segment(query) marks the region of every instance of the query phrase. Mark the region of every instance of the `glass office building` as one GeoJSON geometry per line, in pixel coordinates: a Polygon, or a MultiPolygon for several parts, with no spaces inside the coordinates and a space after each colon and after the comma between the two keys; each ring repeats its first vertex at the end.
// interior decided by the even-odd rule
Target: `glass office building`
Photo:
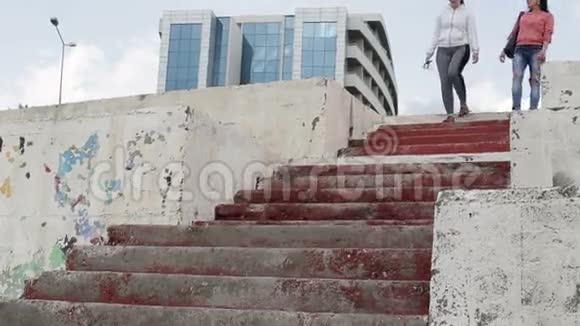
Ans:
{"type": "Polygon", "coordinates": [[[333,79],[342,84],[348,91],[373,110],[385,115],[396,115],[398,104],[396,83],[390,47],[385,26],[381,15],[370,14],[349,14],[345,8],[311,8],[299,9],[290,15],[219,17],[211,11],[166,11],[160,22],[161,47],[158,92],[213,87],[219,87],[313,78],[333,79]]]}

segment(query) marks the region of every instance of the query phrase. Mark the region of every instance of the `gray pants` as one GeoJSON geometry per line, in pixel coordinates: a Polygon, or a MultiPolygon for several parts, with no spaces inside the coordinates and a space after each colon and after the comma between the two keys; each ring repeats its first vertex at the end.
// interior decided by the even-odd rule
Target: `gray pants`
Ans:
{"type": "Polygon", "coordinates": [[[436,61],[440,77],[442,97],[447,114],[454,114],[454,98],[453,89],[454,87],[460,100],[461,105],[466,105],[466,87],[462,72],[469,60],[470,54],[470,48],[468,44],[463,46],[451,47],[439,47],[437,53],[436,61]]]}

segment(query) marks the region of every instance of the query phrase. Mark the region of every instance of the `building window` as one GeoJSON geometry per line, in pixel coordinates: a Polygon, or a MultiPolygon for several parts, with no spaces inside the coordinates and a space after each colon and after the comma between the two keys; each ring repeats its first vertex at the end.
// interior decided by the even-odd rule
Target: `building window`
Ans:
{"type": "Polygon", "coordinates": [[[216,22],[215,33],[215,41],[214,58],[212,78],[212,86],[226,86],[226,80],[227,56],[229,41],[229,36],[230,18],[218,18],[216,22]]]}
{"type": "Polygon", "coordinates": [[[279,70],[281,54],[281,23],[244,23],[243,28],[244,42],[242,60],[242,84],[261,83],[275,81],[279,80],[280,73],[279,70]]]}
{"type": "Polygon", "coordinates": [[[169,51],[166,82],[166,91],[190,89],[194,89],[198,87],[198,79],[201,39],[201,32],[202,28],[201,24],[172,24],[170,31],[169,51]]]}
{"type": "Polygon", "coordinates": [[[288,16],[285,18],[284,41],[284,50],[283,65],[282,80],[292,80],[293,68],[293,59],[294,37],[294,16],[288,16]]]}
{"type": "Polygon", "coordinates": [[[302,78],[307,79],[307,78],[318,77],[335,78],[337,49],[337,24],[334,22],[319,22],[317,23],[304,23],[302,51],[302,78]]]}

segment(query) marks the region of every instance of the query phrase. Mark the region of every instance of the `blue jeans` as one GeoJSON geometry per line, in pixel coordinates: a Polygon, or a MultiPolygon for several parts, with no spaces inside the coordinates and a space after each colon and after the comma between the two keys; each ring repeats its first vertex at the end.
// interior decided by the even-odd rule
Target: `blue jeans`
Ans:
{"type": "Polygon", "coordinates": [[[512,90],[513,110],[517,111],[521,110],[522,92],[522,83],[525,71],[528,66],[530,70],[530,85],[531,89],[530,102],[530,110],[537,110],[540,98],[540,88],[541,64],[538,58],[538,54],[542,51],[542,46],[523,46],[521,47],[517,47],[513,59],[513,79],[512,90]]]}

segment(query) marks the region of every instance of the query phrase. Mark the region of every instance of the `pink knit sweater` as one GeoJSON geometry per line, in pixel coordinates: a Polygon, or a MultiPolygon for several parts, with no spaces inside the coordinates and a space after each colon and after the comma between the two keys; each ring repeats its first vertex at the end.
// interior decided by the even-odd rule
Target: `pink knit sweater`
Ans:
{"type": "Polygon", "coordinates": [[[551,13],[541,11],[536,12],[527,12],[521,17],[517,41],[517,45],[541,45],[551,42],[554,29],[554,19],[551,13]]]}

